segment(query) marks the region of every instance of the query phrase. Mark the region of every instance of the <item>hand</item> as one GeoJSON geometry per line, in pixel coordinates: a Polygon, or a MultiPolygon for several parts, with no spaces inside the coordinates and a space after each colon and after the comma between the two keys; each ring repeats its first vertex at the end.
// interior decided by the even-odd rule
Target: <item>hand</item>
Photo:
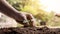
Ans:
{"type": "Polygon", "coordinates": [[[24,25],[25,27],[29,26],[33,27],[31,26],[35,26],[35,19],[32,14],[27,13],[23,12],[18,13],[21,15],[18,15],[17,19],[18,17],[18,20],[16,20],[17,22],[24,25]]]}
{"type": "Polygon", "coordinates": [[[25,26],[34,26],[35,21],[33,16],[31,15],[33,14],[24,13],[22,12],[18,13],[18,11],[14,8],[5,0],[0,0],[0,12],[1,12],[10,17],[14,19],[19,23],[23,24],[25,26]]]}

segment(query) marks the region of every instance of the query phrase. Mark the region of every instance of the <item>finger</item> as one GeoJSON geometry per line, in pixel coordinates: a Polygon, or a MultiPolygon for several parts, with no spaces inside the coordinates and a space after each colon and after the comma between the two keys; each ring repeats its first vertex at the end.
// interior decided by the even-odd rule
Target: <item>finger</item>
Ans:
{"type": "Polygon", "coordinates": [[[17,21],[22,23],[23,25],[23,21],[27,19],[25,15],[21,13],[20,12],[20,16],[19,14],[17,18],[19,19],[17,21]]]}
{"type": "Polygon", "coordinates": [[[26,16],[29,21],[30,26],[34,26],[35,20],[32,14],[26,14],[26,16]]]}
{"type": "Polygon", "coordinates": [[[26,14],[27,19],[30,20],[35,18],[31,15],[33,14],[26,14]]]}
{"type": "Polygon", "coordinates": [[[26,16],[23,12],[22,14],[21,12],[20,17],[21,20],[17,20],[17,22],[24,25],[24,27],[28,27],[29,26],[29,22],[28,24],[26,16]]]}

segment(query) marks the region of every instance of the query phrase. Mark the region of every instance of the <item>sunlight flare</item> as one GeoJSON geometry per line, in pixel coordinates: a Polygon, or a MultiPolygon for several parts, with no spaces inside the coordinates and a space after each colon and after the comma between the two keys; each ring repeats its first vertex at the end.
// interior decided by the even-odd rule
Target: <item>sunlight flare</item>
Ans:
{"type": "Polygon", "coordinates": [[[41,7],[40,8],[48,12],[53,11],[57,13],[60,13],[60,0],[40,0],[40,4],[43,6],[41,7]]]}

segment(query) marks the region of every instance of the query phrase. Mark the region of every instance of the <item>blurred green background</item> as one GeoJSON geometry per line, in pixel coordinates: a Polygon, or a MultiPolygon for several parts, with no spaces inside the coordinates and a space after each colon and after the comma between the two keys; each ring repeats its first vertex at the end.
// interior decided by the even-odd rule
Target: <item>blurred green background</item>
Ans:
{"type": "Polygon", "coordinates": [[[39,0],[7,0],[13,7],[19,11],[24,12],[30,13],[35,17],[36,21],[37,25],[36,23],[37,26],[41,26],[40,22],[45,22],[47,26],[60,26],[60,17],[55,16],[54,12],[52,11],[49,13],[39,8],[42,6],[39,2],[39,0]],[[40,21],[39,22],[39,20],[40,20],[40,21]]]}

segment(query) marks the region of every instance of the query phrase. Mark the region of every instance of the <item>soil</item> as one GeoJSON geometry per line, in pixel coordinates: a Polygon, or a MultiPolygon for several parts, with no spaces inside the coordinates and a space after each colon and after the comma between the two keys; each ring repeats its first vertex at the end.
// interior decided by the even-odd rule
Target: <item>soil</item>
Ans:
{"type": "Polygon", "coordinates": [[[0,34],[60,34],[60,28],[52,28],[44,27],[40,28],[36,27],[24,27],[20,28],[16,27],[18,28],[6,28],[0,29],[0,34]]]}

